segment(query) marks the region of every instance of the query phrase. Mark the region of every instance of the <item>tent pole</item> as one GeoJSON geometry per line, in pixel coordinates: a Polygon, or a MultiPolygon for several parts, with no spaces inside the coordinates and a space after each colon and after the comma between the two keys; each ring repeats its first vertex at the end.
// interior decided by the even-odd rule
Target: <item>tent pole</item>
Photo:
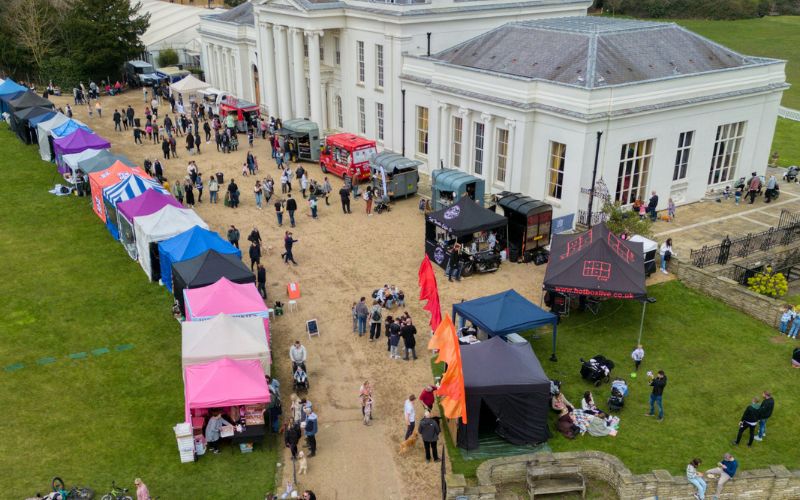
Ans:
{"type": "Polygon", "coordinates": [[[645,314],[647,301],[643,301],[643,307],[640,325],[639,335],[638,338],[637,345],[641,344],[641,341],[643,329],[643,325],[645,314]]]}
{"type": "Polygon", "coordinates": [[[552,343],[553,350],[552,354],[550,358],[550,361],[556,362],[557,360],[556,352],[557,334],[557,322],[553,324],[553,328],[552,343]]]}

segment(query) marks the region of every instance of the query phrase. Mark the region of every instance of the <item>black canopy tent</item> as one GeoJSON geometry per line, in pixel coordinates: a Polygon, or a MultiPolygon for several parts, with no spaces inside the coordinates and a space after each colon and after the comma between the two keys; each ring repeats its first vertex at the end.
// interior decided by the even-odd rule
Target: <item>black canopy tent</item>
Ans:
{"type": "Polygon", "coordinates": [[[184,297],[183,290],[202,287],[216,283],[220,278],[224,277],[233,282],[241,284],[255,282],[255,276],[236,254],[221,254],[214,250],[209,250],[193,258],[172,264],[173,293],[175,298],[179,303],[181,311],[184,312],[184,297]]]}
{"type": "MultiPolygon", "coordinates": [[[[443,268],[447,268],[449,249],[453,242],[466,243],[471,242],[475,233],[493,230],[507,230],[507,219],[503,216],[480,206],[474,201],[467,197],[463,197],[456,203],[426,215],[425,250],[430,259],[443,268]],[[441,230],[437,238],[437,228],[441,230]]],[[[507,239],[507,231],[503,231],[503,237],[507,239]]]]}
{"type": "Polygon", "coordinates": [[[457,436],[457,446],[467,450],[479,448],[479,431],[490,429],[503,438],[515,445],[534,445],[547,441],[551,435],[548,429],[548,416],[550,400],[550,381],[529,344],[509,344],[497,336],[486,341],[470,345],[461,346],[462,367],[464,379],[467,415],[467,425],[459,421],[457,436]]]}
{"type": "Polygon", "coordinates": [[[583,233],[575,234],[558,234],[553,237],[551,245],[551,255],[546,272],[543,285],[544,291],[606,299],[624,299],[641,301],[643,305],[642,314],[642,326],[647,303],[654,299],[648,299],[645,278],[642,243],[622,240],[610,231],[604,224],[600,224],[583,233]]]}
{"type": "Polygon", "coordinates": [[[37,141],[36,130],[30,127],[29,120],[41,115],[54,114],[53,107],[48,107],[34,106],[14,112],[11,116],[11,129],[16,132],[17,136],[27,144],[30,144],[37,141]]]}
{"type": "Polygon", "coordinates": [[[15,112],[32,107],[41,107],[54,109],[54,104],[49,100],[39,96],[33,92],[29,91],[24,93],[13,99],[7,102],[11,112],[15,112]]]}

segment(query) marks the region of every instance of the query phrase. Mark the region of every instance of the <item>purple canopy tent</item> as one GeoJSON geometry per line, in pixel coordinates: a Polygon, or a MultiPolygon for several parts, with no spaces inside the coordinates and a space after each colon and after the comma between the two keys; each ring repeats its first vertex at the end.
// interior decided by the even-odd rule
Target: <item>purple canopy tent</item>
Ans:
{"type": "Polygon", "coordinates": [[[82,152],[87,149],[109,149],[111,146],[109,142],[100,136],[80,128],[73,132],[75,133],[53,140],[53,146],[57,161],[58,168],[61,173],[65,172],[69,168],[62,165],[61,158],[62,155],[82,152]]]}
{"type": "Polygon", "coordinates": [[[171,205],[179,208],[183,208],[181,204],[171,195],[165,194],[153,189],[148,189],[142,194],[129,200],[122,202],[117,205],[117,223],[119,230],[119,238],[126,250],[132,258],[137,259],[137,254],[133,224],[134,218],[149,215],[157,212],[167,205],[171,205]]]}

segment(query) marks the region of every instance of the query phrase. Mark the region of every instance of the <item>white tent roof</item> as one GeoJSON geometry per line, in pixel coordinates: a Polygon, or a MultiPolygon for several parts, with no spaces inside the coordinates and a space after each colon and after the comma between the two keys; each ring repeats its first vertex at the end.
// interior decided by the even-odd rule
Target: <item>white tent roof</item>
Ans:
{"type": "Polygon", "coordinates": [[[182,366],[210,362],[225,357],[236,359],[251,359],[260,361],[265,372],[269,373],[270,361],[270,354],[264,326],[264,319],[260,317],[237,317],[221,314],[208,321],[187,321],[182,323],[182,366]]]}
{"type": "Polygon", "coordinates": [[[208,14],[208,9],[157,0],[141,0],[141,14],[147,13],[151,14],[149,27],[141,37],[141,41],[148,51],[170,48],[184,48],[194,52],[200,52],[200,36],[198,30],[200,22],[200,16],[208,14]]]}
{"type": "Polygon", "coordinates": [[[64,155],[62,157],[62,161],[74,171],[78,168],[78,163],[83,160],[91,158],[97,155],[104,150],[102,149],[88,149],[80,152],[64,155]]]}
{"type": "Polygon", "coordinates": [[[629,241],[634,242],[641,242],[643,245],[643,252],[646,253],[650,251],[658,249],[658,245],[655,241],[651,240],[639,235],[633,235],[629,241]]]}
{"type": "Polygon", "coordinates": [[[55,116],[48,120],[41,122],[37,125],[37,129],[40,155],[42,160],[49,161],[51,160],[51,152],[48,138],[51,130],[58,127],[70,119],[67,116],[61,113],[57,113],[55,116]]]}
{"type": "Polygon", "coordinates": [[[152,274],[150,256],[150,243],[162,241],[177,235],[197,225],[208,230],[208,226],[192,209],[182,209],[168,204],[160,210],[150,215],[134,218],[134,233],[139,261],[148,276],[152,279],[152,274]]]}
{"type": "Polygon", "coordinates": [[[170,85],[171,91],[186,94],[193,94],[200,90],[212,87],[207,83],[190,74],[177,82],[170,85]]]}

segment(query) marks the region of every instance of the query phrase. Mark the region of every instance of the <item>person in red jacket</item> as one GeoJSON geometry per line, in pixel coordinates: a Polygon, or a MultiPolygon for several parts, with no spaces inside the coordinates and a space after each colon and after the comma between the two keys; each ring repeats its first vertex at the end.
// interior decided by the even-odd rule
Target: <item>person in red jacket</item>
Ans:
{"type": "Polygon", "coordinates": [[[434,391],[434,387],[428,384],[423,390],[419,396],[419,400],[424,406],[426,410],[431,411],[433,407],[435,400],[434,391]]]}

